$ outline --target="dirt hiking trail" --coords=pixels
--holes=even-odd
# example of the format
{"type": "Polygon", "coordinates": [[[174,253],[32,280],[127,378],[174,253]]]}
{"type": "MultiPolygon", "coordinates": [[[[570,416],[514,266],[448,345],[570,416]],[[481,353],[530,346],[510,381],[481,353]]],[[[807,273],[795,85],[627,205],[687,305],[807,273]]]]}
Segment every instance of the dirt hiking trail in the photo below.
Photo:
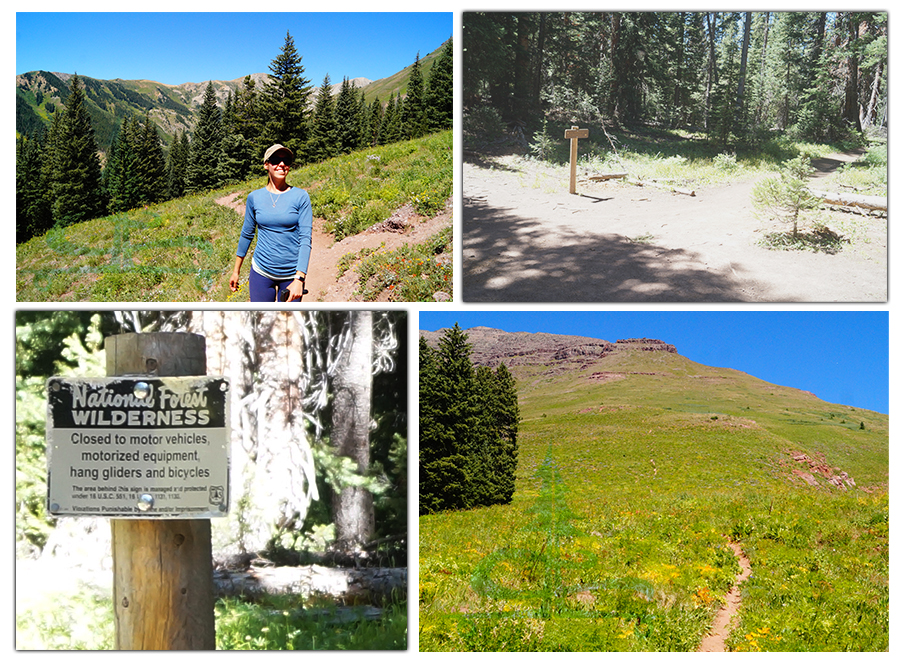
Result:
{"type": "Polygon", "coordinates": [[[709,634],[704,637],[698,650],[700,652],[725,652],[725,642],[731,630],[732,623],[741,603],[740,585],[749,578],[752,573],[749,560],[737,543],[730,541],[727,543],[737,557],[742,570],[737,577],[733,585],[726,595],[725,603],[718,613],[713,623],[709,634]]]}
{"type": "MultiPolygon", "coordinates": [[[[838,253],[768,250],[757,244],[766,232],[789,229],[757,218],[750,194],[757,179],[716,186],[696,186],[695,197],[618,180],[591,181],[581,172],[575,194],[569,194],[568,166],[556,167],[514,156],[478,156],[466,152],[463,168],[463,301],[471,302],[882,302],[887,299],[887,219],[828,209],[815,213],[831,230],[850,240],[838,253]]],[[[841,165],[857,158],[858,153],[835,154],[816,161],[815,186],[841,165]]]]}
{"type": "MultiPolygon", "coordinates": [[[[352,266],[338,279],[338,262],[347,253],[357,253],[364,249],[396,250],[405,245],[413,245],[422,243],[445,227],[452,225],[453,214],[452,199],[443,212],[430,220],[418,215],[408,206],[402,207],[387,220],[372,227],[363,232],[335,243],[333,235],[323,231],[323,219],[313,218],[312,249],[306,284],[309,293],[304,297],[303,302],[351,302],[362,300],[355,294],[359,277],[352,266]]],[[[245,192],[233,192],[216,200],[217,204],[233,209],[243,218],[245,207],[242,198],[245,192]]],[[[387,296],[383,295],[378,301],[388,301],[387,296]]],[[[242,269],[242,280],[246,280],[246,272],[242,269]]],[[[238,241],[235,234],[235,247],[238,241]]]]}

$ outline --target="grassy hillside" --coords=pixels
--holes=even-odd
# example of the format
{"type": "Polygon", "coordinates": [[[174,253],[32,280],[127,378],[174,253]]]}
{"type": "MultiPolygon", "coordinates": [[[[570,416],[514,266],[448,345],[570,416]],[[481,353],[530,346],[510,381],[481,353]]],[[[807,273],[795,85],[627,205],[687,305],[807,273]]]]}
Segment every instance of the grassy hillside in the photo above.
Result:
{"type": "MultiPolygon", "coordinates": [[[[105,153],[123,119],[129,116],[142,117],[149,113],[158,127],[164,144],[168,145],[176,132],[183,132],[192,128],[196,120],[195,116],[202,103],[207,81],[171,85],[149,80],[101,80],[81,75],[85,90],[86,104],[101,152],[105,153]]],[[[60,74],[43,71],[21,73],[16,78],[16,137],[23,133],[34,134],[39,126],[48,126],[53,113],[63,107],[70,93],[71,74],[60,74]]],[[[367,104],[377,98],[385,104],[391,94],[405,96],[413,61],[408,66],[394,75],[370,83],[362,88],[367,104]]],[[[227,95],[243,87],[244,76],[230,81],[211,80],[220,106],[224,105],[227,95]]],[[[420,64],[426,82],[431,69],[443,46],[421,57],[420,64]]],[[[251,74],[259,89],[268,77],[267,73],[251,74]]],[[[314,88],[309,105],[314,103],[316,88],[322,82],[311,82],[314,88]]],[[[339,89],[343,75],[334,84],[334,90],[339,89]]]]}
{"type": "MultiPolygon", "coordinates": [[[[379,99],[382,103],[386,103],[391,94],[402,97],[406,96],[406,91],[413,65],[412,63],[396,74],[372,82],[361,89],[368,104],[375,99],[379,99]]],[[[443,43],[439,48],[428,54],[419,56],[419,62],[422,75],[425,81],[429,80],[431,69],[444,47],[443,43]]]]}
{"type": "Polygon", "coordinates": [[[728,649],[742,651],[888,650],[888,417],[874,412],[826,403],[807,393],[770,384],[736,371],[706,367],[672,353],[626,350],[579,368],[516,366],[522,416],[517,490],[512,505],[426,516],[420,519],[420,650],[492,650],[695,651],[740,568],[727,543],[737,541],[752,563],[753,577],[743,585],[739,623],[728,639],[728,649]]]}
{"type": "MultiPolygon", "coordinates": [[[[16,301],[122,301],[189,302],[248,300],[245,290],[232,295],[228,284],[243,218],[234,211],[214,202],[228,193],[247,192],[266,185],[263,177],[217,190],[53,230],[16,247],[16,301]]],[[[452,131],[447,131],[419,139],[366,150],[293,170],[289,182],[310,192],[315,217],[323,219],[325,229],[339,239],[355,234],[390,216],[393,210],[411,203],[419,214],[430,216],[441,210],[452,195],[452,131]]],[[[447,270],[433,265],[436,257],[450,241],[449,237],[440,243],[409,249],[395,262],[420,260],[428,275],[444,275],[447,270]]],[[[403,286],[404,274],[385,258],[380,264],[378,284],[403,286]]],[[[419,285],[416,291],[393,290],[410,296],[402,300],[420,300],[447,286],[443,280],[440,285],[419,285]]]]}

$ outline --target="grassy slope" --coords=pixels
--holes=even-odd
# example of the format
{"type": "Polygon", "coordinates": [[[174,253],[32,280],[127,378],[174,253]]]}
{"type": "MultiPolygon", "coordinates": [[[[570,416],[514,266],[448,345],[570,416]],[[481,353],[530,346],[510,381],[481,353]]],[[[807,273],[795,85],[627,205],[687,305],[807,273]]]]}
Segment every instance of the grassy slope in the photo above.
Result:
{"type": "MultiPolygon", "coordinates": [[[[383,103],[387,103],[391,93],[402,97],[406,95],[406,91],[413,64],[411,64],[396,74],[374,81],[362,88],[367,103],[371,103],[374,99],[378,99],[383,103]]],[[[429,80],[431,69],[444,47],[443,43],[442,45],[429,54],[420,57],[419,62],[422,75],[425,81],[429,80]]]]}
{"type": "Polygon", "coordinates": [[[522,415],[517,491],[512,505],[424,517],[420,522],[420,645],[423,650],[695,650],[739,567],[726,545],[726,537],[739,541],[751,560],[754,576],[744,587],[740,625],[729,640],[733,650],[885,650],[887,646],[887,459],[887,415],[826,403],[798,390],[774,386],[733,370],[708,368],[664,352],[623,352],[572,373],[517,367],[522,415]],[[858,488],[840,493],[819,477],[820,487],[810,488],[790,471],[802,468],[787,455],[797,450],[853,475],[858,488]],[[490,596],[485,576],[507,592],[490,596]],[[589,378],[597,372],[615,373],[604,381],[589,378]],[[557,471],[553,486],[548,486],[548,469],[557,471]],[[539,511],[550,499],[553,509],[549,514],[539,511]]]}
{"type": "MultiPolygon", "coordinates": [[[[16,247],[16,301],[135,301],[188,302],[246,300],[247,294],[239,292],[234,300],[227,285],[243,218],[234,211],[214,203],[217,198],[230,193],[246,192],[265,185],[261,178],[227,187],[54,230],[16,247]]],[[[315,216],[326,220],[325,226],[339,238],[356,233],[389,216],[394,209],[411,202],[421,214],[433,215],[452,194],[452,133],[447,131],[419,139],[366,150],[293,170],[290,182],[309,191],[315,216]]]]}

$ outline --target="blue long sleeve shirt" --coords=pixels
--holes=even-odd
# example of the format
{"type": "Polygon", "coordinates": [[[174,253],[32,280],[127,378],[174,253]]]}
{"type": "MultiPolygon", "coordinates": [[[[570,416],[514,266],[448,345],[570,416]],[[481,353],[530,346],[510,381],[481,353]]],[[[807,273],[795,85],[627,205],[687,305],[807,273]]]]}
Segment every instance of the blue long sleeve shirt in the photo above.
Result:
{"type": "Polygon", "coordinates": [[[236,255],[245,258],[255,233],[258,237],[253,256],[253,265],[259,273],[275,279],[293,277],[296,272],[307,272],[311,251],[312,239],[312,209],[308,193],[300,188],[293,187],[277,196],[264,188],[250,192],[247,198],[245,215],[236,255]]]}

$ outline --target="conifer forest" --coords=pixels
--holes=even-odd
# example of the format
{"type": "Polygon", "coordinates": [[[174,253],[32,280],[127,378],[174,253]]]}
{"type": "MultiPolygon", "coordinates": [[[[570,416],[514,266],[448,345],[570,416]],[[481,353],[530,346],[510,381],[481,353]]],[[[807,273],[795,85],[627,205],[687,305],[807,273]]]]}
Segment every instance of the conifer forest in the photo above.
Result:
{"type": "Polygon", "coordinates": [[[722,146],[757,146],[772,132],[787,133],[795,140],[836,141],[873,128],[887,129],[887,14],[883,12],[745,12],[466,12],[463,16],[463,105],[467,124],[485,123],[485,115],[508,126],[536,130],[544,118],[562,116],[573,121],[601,121],[613,127],[647,125],[698,132],[722,146]]]}
{"type": "Polygon", "coordinates": [[[244,180],[259,171],[264,148],[278,142],[294,151],[298,164],[318,162],[360,149],[411,139],[452,127],[452,40],[447,41],[427,78],[416,55],[404,95],[391,93],[388,99],[369,99],[346,78],[335,95],[328,74],[314,96],[312,83],[305,75],[301,57],[289,32],[280,53],[271,61],[267,82],[258,86],[249,74],[235,92],[220,105],[210,81],[191,130],[178,133],[165,146],[149,112],[143,116],[125,118],[115,133],[109,149],[101,154],[88,111],[85,81],[74,75],[64,107],[56,110],[48,124],[16,137],[16,214],[17,244],[57,226],[63,227],[111,213],[125,211],[244,180]]]}
{"type": "Polygon", "coordinates": [[[429,347],[424,338],[420,338],[419,361],[420,442],[419,447],[420,475],[419,498],[420,515],[444,510],[465,509],[510,503],[515,489],[519,412],[515,381],[503,363],[494,370],[486,366],[473,366],[470,357],[472,347],[466,334],[456,325],[442,336],[436,350],[429,347]]]}

